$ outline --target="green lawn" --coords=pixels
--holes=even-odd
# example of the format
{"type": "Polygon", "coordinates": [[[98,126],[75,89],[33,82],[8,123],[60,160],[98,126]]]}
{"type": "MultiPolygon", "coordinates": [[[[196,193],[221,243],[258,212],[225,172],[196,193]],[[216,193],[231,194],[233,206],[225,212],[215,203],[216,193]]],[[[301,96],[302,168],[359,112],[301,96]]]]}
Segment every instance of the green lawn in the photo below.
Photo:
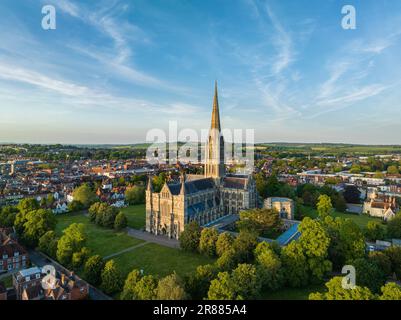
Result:
{"type": "Polygon", "coordinates": [[[56,228],[56,233],[61,236],[63,230],[73,223],[83,223],[88,237],[87,246],[91,249],[94,254],[98,254],[104,257],[122,250],[136,245],[144,241],[128,236],[125,232],[117,232],[111,229],[103,228],[90,222],[88,217],[81,213],[77,214],[70,214],[57,215],[58,222],[56,228]]]}
{"type": "Polygon", "coordinates": [[[145,245],[137,248],[131,251],[112,258],[118,265],[125,276],[134,269],[143,269],[145,274],[151,274],[161,276],[161,277],[172,273],[176,271],[179,275],[183,276],[194,271],[197,266],[211,263],[215,260],[199,254],[190,253],[177,249],[161,246],[153,243],[149,243],[145,245]]]}
{"type": "Polygon", "coordinates": [[[302,288],[284,288],[280,290],[273,292],[267,292],[263,294],[262,299],[265,300],[308,300],[309,294],[312,293],[317,292],[321,292],[325,290],[325,287],[323,283],[322,285],[308,286],[310,287],[302,288]]]}
{"type": "MultiPolygon", "coordinates": [[[[358,226],[362,228],[366,227],[367,223],[370,221],[377,221],[382,222],[382,219],[378,218],[371,217],[367,215],[363,214],[359,215],[358,214],[344,213],[335,211],[330,215],[334,217],[348,218],[353,220],[358,226]]],[[[302,212],[304,216],[308,216],[312,218],[316,218],[318,215],[317,210],[313,208],[305,206],[304,207],[303,205],[302,212]]]]}
{"type": "Polygon", "coordinates": [[[128,220],[128,226],[135,229],[141,229],[145,227],[146,223],[146,217],[145,206],[146,205],[143,204],[139,205],[134,205],[126,207],[121,210],[126,216],[128,220]]]}

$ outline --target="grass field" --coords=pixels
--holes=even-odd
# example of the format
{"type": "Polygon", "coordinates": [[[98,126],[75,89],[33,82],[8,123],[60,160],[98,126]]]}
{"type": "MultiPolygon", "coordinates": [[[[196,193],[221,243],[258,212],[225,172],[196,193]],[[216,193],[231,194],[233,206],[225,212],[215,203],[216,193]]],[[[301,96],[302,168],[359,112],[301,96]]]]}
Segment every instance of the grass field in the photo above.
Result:
{"type": "Polygon", "coordinates": [[[145,274],[151,274],[161,276],[161,277],[175,272],[180,275],[183,276],[195,270],[197,266],[215,262],[214,260],[203,255],[185,252],[178,249],[169,248],[152,243],[149,243],[134,250],[120,255],[113,258],[120,268],[122,272],[126,275],[135,268],[140,270],[143,269],[145,274]]]}
{"type": "Polygon", "coordinates": [[[117,232],[113,230],[100,227],[90,222],[88,217],[81,213],[79,214],[66,214],[57,216],[58,222],[56,228],[56,233],[61,236],[63,230],[73,223],[83,223],[85,226],[85,231],[87,234],[88,239],[87,243],[87,247],[91,249],[94,254],[98,254],[104,257],[122,250],[136,245],[143,242],[142,240],[136,239],[129,236],[124,232],[117,232]]]}
{"type": "Polygon", "coordinates": [[[121,210],[126,216],[128,220],[128,226],[135,229],[141,229],[145,227],[146,223],[146,218],[145,205],[143,204],[141,205],[134,205],[126,207],[121,210]]]}
{"type": "Polygon", "coordinates": [[[273,292],[268,292],[263,294],[262,297],[263,300],[308,300],[309,294],[312,293],[317,292],[321,292],[325,290],[325,288],[324,283],[320,285],[311,286],[304,288],[286,288],[273,292]]]}
{"type": "MultiPolygon", "coordinates": [[[[354,221],[358,226],[362,228],[366,227],[367,223],[370,221],[377,221],[382,222],[381,218],[376,218],[365,215],[361,215],[348,213],[344,213],[335,211],[330,215],[334,217],[348,218],[354,221]]],[[[302,212],[304,216],[308,216],[312,218],[316,218],[318,215],[317,210],[313,208],[305,206],[303,206],[303,208],[302,212]]]]}

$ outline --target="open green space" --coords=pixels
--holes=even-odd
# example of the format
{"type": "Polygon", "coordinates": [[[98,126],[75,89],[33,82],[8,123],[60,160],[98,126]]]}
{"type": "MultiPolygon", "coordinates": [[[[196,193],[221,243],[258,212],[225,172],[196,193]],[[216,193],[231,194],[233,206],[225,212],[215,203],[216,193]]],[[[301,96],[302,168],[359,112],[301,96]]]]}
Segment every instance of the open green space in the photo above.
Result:
{"type": "MultiPolygon", "coordinates": [[[[335,217],[348,218],[354,221],[358,226],[362,228],[366,227],[367,223],[370,221],[377,221],[382,222],[382,219],[368,216],[369,215],[361,214],[361,215],[349,213],[344,213],[336,211],[335,211],[331,213],[331,216],[335,218],[335,217]]],[[[302,214],[309,217],[314,218],[318,217],[318,214],[316,209],[310,207],[304,206],[302,208],[302,214]]]]}
{"type": "Polygon", "coordinates": [[[111,229],[107,229],[90,222],[89,218],[82,213],[70,214],[66,214],[57,216],[57,220],[56,233],[61,236],[63,230],[73,223],[81,223],[85,225],[85,231],[87,235],[87,246],[94,254],[98,254],[104,257],[121,251],[125,249],[136,245],[144,241],[128,236],[125,232],[118,232],[111,229]]]}
{"type": "Polygon", "coordinates": [[[262,299],[265,300],[308,300],[309,296],[310,293],[319,292],[321,292],[325,290],[325,288],[324,284],[319,285],[309,286],[305,288],[284,288],[274,292],[266,292],[262,295],[262,299]]]}
{"type": "Polygon", "coordinates": [[[112,258],[117,264],[125,276],[134,269],[143,270],[145,274],[157,275],[162,277],[175,272],[180,275],[183,276],[192,272],[200,265],[210,264],[214,262],[214,260],[200,254],[190,253],[177,249],[162,246],[152,243],[148,243],[148,244],[112,258]]]}
{"type": "Polygon", "coordinates": [[[13,282],[12,275],[11,275],[4,277],[0,279],[0,282],[3,282],[5,287],[8,288],[13,287],[13,282]]]}
{"type": "Polygon", "coordinates": [[[146,223],[146,219],[145,204],[142,204],[138,205],[134,205],[123,208],[120,210],[126,215],[128,222],[128,226],[132,228],[140,230],[141,229],[145,227],[146,223]]]}

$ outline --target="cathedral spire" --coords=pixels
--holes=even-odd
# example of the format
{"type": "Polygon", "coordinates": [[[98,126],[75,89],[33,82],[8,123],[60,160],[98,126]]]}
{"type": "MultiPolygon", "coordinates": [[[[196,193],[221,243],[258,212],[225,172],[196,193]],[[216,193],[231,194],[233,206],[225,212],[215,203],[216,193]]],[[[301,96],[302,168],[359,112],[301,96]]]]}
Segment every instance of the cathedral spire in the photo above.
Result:
{"type": "Polygon", "coordinates": [[[219,131],[221,131],[220,120],[219,109],[218,98],[217,81],[215,81],[215,90],[213,102],[212,120],[211,123],[211,129],[216,129],[219,131]]]}

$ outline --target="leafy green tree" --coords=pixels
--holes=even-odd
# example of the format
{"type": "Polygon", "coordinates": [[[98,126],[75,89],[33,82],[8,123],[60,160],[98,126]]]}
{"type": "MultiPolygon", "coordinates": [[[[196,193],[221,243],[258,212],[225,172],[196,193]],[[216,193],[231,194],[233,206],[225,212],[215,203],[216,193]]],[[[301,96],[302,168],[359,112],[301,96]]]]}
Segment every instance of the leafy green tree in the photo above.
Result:
{"type": "Polygon", "coordinates": [[[307,285],[309,281],[308,270],[308,262],[301,244],[297,241],[293,241],[283,248],[282,253],[281,259],[283,266],[285,277],[286,282],[288,286],[293,287],[301,287],[307,285]]]}
{"type": "Polygon", "coordinates": [[[324,194],[325,195],[320,195],[318,199],[317,208],[318,213],[321,219],[323,219],[327,216],[329,216],[333,209],[332,203],[330,197],[324,194]]]}
{"type": "Polygon", "coordinates": [[[167,176],[165,172],[162,172],[158,175],[153,177],[152,183],[154,191],[156,192],[160,192],[167,179],[167,176]]]}
{"type": "Polygon", "coordinates": [[[222,271],[226,271],[231,270],[238,264],[239,258],[239,257],[234,248],[230,248],[230,249],[226,251],[217,259],[216,264],[218,268],[222,271]]]}
{"type": "Polygon", "coordinates": [[[18,210],[16,207],[10,206],[5,206],[7,207],[0,208],[0,226],[7,227],[13,227],[16,217],[17,212],[18,214],[18,210]]]}
{"type": "Polygon", "coordinates": [[[280,258],[269,244],[265,242],[260,242],[255,250],[255,257],[257,270],[263,287],[264,287],[270,290],[275,290],[279,289],[282,285],[284,280],[284,275],[280,258]]]}
{"type": "Polygon", "coordinates": [[[194,252],[198,251],[201,233],[201,230],[198,223],[195,221],[193,221],[186,225],[186,226],[183,232],[181,233],[179,238],[180,246],[183,250],[187,251],[194,252]]]}
{"type": "Polygon", "coordinates": [[[391,262],[391,272],[395,274],[398,279],[401,279],[401,247],[392,246],[392,247],[386,249],[384,252],[389,258],[391,262]]]}
{"type": "Polygon", "coordinates": [[[201,234],[199,244],[199,252],[208,256],[213,257],[216,255],[216,243],[218,239],[219,235],[217,229],[213,228],[204,228],[201,232],[201,234]]]}
{"type": "Polygon", "coordinates": [[[81,267],[86,261],[89,257],[90,255],[90,251],[88,248],[84,247],[79,251],[73,253],[72,258],[72,266],[77,269],[81,267]]]}
{"type": "Polygon", "coordinates": [[[208,293],[208,299],[211,300],[234,300],[236,297],[234,285],[230,275],[228,272],[220,272],[217,277],[217,278],[211,281],[210,287],[208,293]]]}
{"type": "Polygon", "coordinates": [[[108,294],[113,294],[118,292],[122,290],[123,285],[123,281],[121,273],[116,264],[114,260],[110,260],[108,261],[107,261],[103,270],[101,274],[101,287],[104,292],[108,294]]]}
{"type": "Polygon", "coordinates": [[[269,209],[263,208],[265,209],[257,209],[245,210],[240,212],[240,219],[237,223],[237,226],[240,231],[257,232],[259,236],[269,231],[276,233],[282,229],[282,222],[280,218],[279,213],[275,210],[269,209]]]}
{"type": "Polygon", "coordinates": [[[78,201],[83,204],[84,208],[88,208],[96,201],[97,197],[95,193],[92,189],[88,184],[83,184],[75,189],[74,189],[73,193],[73,197],[75,201],[78,201]]]}
{"type": "Polygon", "coordinates": [[[360,202],[360,197],[361,193],[356,186],[352,185],[347,185],[344,190],[343,195],[346,202],[349,203],[359,204],[360,202]]]}
{"type": "Polygon", "coordinates": [[[138,282],[135,287],[135,289],[136,295],[138,300],[152,300],[156,299],[157,295],[157,290],[158,282],[156,278],[154,276],[150,275],[144,275],[138,282]]]}
{"type": "Polygon", "coordinates": [[[334,269],[339,270],[350,260],[365,257],[365,241],[363,233],[357,224],[350,219],[326,217],[323,224],[326,231],[330,238],[329,255],[329,259],[333,264],[334,269]]]}
{"type": "Polygon", "coordinates": [[[387,233],[390,238],[401,238],[401,212],[399,213],[397,213],[387,224],[387,233]]]}
{"type": "Polygon", "coordinates": [[[84,226],[82,223],[78,224],[77,223],[73,223],[63,231],[63,236],[59,239],[57,249],[57,258],[60,263],[67,266],[71,266],[72,262],[72,257],[75,252],[79,252],[85,246],[86,242],[86,235],[84,231],[84,226]]]}
{"type": "Polygon", "coordinates": [[[233,270],[231,275],[232,283],[234,287],[236,298],[239,299],[239,298],[248,300],[252,299],[256,299],[260,293],[261,283],[259,279],[256,267],[250,264],[239,264],[236,269],[233,270]]]}
{"type": "Polygon", "coordinates": [[[130,186],[132,187],[128,187],[125,192],[125,198],[127,202],[131,205],[141,204],[145,203],[145,188],[142,186],[130,186]]]}
{"type": "Polygon", "coordinates": [[[379,297],[380,300],[401,300],[401,287],[397,284],[393,282],[390,282],[383,286],[382,286],[381,290],[382,294],[379,297]]]}
{"type": "Polygon", "coordinates": [[[343,288],[342,283],[342,277],[335,277],[325,284],[327,291],[323,293],[311,293],[309,296],[309,300],[373,300],[374,296],[369,288],[357,286],[353,289],[349,289],[343,288]]]}
{"type": "Polygon", "coordinates": [[[346,212],[347,206],[346,207],[346,202],[342,194],[340,194],[336,196],[332,200],[334,207],[338,212],[346,212]]]}
{"type": "Polygon", "coordinates": [[[372,251],[374,252],[369,252],[369,254],[368,258],[370,262],[376,265],[379,269],[383,271],[383,272],[387,277],[391,276],[392,270],[392,266],[390,258],[384,253],[382,252],[376,251],[372,251]]]}
{"type": "Polygon", "coordinates": [[[385,239],[386,235],[386,229],[381,222],[375,221],[369,221],[364,231],[365,235],[366,238],[370,241],[382,240],[385,239]]]}
{"type": "Polygon", "coordinates": [[[17,207],[19,211],[23,213],[27,213],[31,211],[38,210],[39,208],[39,204],[37,200],[33,198],[24,198],[18,203],[17,207]]]}
{"type": "Polygon", "coordinates": [[[114,225],[114,229],[119,230],[121,230],[127,227],[128,221],[126,216],[123,212],[119,212],[115,218],[114,225]]]}
{"type": "Polygon", "coordinates": [[[101,282],[101,277],[102,271],[105,267],[105,263],[103,259],[99,255],[96,255],[89,257],[85,264],[84,268],[84,272],[85,278],[88,282],[96,286],[100,284],[101,282]]]}
{"type": "Polygon", "coordinates": [[[399,171],[397,166],[393,165],[389,166],[387,169],[387,173],[392,175],[396,175],[399,174],[399,171]]]}
{"type": "Polygon", "coordinates": [[[74,200],[68,204],[68,211],[71,212],[77,212],[81,211],[85,208],[83,204],[80,201],[74,200]]]}
{"type": "Polygon", "coordinates": [[[174,272],[174,273],[163,278],[158,282],[156,298],[159,300],[183,300],[187,299],[187,295],[185,291],[183,282],[179,276],[174,272]]]}
{"type": "Polygon", "coordinates": [[[33,247],[37,246],[40,238],[42,236],[48,231],[54,229],[56,225],[56,219],[53,213],[49,210],[39,209],[26,213],[25,220],[26,220],[23,225],[22,242],[28,246],[33,247]]]}
{"type": "Polygon", "coordinates": [[[235,239],[233,245],[233,249],[235,253],[236,260],[240,263],[245,263],[252,262],[254,258],[253,254],[256,247],[258,243],[258,238],[256,233],[252,232],[244,231],[240,231],[239,235],[235,239]]]}
{"type": "Polygon", "coordinates": [[[54,231],[47,231],[45,234],[40,237],[38,246],[40,251],[44,252],[46,254],[51,257],[56,257],[56,256],[58,241],[56,234],[54,231]]]}
{"type": "Polygon", "coordinates": [[[216,278],[217,274],[217,269],[215,265],[207,264],[209,265],[202,265],[198,266],[195,272],[188,277],[185,282],[185,288],[186,290],[193,300],[201,300],[207,296],[208,290],[210,286],[211,281],[216,278]]]}
{"type": "Polygon", "coordinates": [[[226,232],[222,232],[218,237],[216,244],[216,252],[219,257],[220,257],[226,252],[230,249],[231,249],[234,241],[234,238],[230,233],[226,232]]]}
{"type": "Polygon", "coordinates": [[[142,276],[139,270],[135,269],[128,274],[128,275],[125,281],[123,291],[121,295],[121,299],[124,300],[135,300],[137,299],[136,290],[135,292],[137,283],[141,280],[142,276]]]}
{"type": "Polygon", "coordinates": [[[375,264],[368,260],[363,258],[359,258],[354,260],[349,263],[354,266],[356,271],[356,284],[360,286],[367,287],[374,293],[378,293],[380,289],[384,284],[386,279],[386,276],[382,270],[375,264]]]}
{"type": "Polygon", "coordinates": [[[96,203],[92,204],[88,210],[89,216],[91,222],[96,222],[97,213],[103,209],[100,209],[104,207],[104,210],[107,206],[107,204],[106,203],[98,202],[94,202],[96,203]]]}
{"type": "Polygon", "coordinates": [[[256,189],[259,195],[263,198],[269,197],[268,196],[268,189],[267,180],[263,174],[264,173],[259,173],[255,175],[255,179],[256,189]]]}

